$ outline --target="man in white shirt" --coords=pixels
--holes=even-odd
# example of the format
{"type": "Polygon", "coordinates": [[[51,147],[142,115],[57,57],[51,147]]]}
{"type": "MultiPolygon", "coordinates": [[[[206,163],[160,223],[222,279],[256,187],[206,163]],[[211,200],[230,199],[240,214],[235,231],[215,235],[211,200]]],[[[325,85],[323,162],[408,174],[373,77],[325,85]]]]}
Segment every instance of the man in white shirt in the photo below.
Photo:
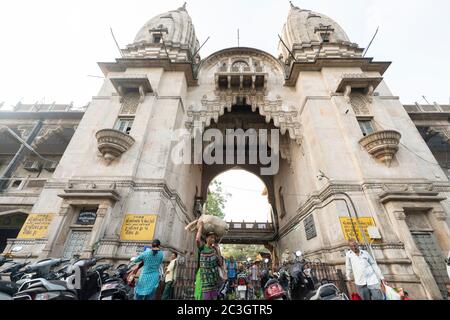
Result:
{"type": "Polygon", "coordinates": [[[350,250],[346,253],[346,275],[348,280],[351,281],[354,277],[354,282],[358,293],[363,300],[384,300],[384,295],[381,290],[381,283],[384,279],[382,274],[374,259],[370,255],[366,250],[360,250],[359,245],[355,240],[350,240],[349,243],[350,250]]]}
{"type": "Polygon", "coordinates": [[[161,300],[167,300],[172,298],[173,285],[176,279],[177,256],[177,252],[172,252],[171,259],[170,263],[169,264],[165,273],[165,284],[164,291],[162,295],[161,300]]]}

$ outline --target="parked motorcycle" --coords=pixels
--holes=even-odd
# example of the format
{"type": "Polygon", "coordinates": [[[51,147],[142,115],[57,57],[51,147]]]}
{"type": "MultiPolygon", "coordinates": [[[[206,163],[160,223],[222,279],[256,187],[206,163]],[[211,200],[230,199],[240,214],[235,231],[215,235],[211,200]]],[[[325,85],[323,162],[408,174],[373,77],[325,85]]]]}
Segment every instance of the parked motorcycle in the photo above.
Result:
{"type": "Polygon", "coordinates": [[[315,291],[311,291],[306,298],[308,300],[349,300],[349,299],[345,293],[340,292],[340,291],[334,284],[330,283],[324,283],[316,290],[315,291]]]}
{"type": "Polygon", "coordinates": [[[0,261],[0,266],[7,265],[0,270],[0,300],[12,300],[14,294],[18,291],[20,283],[20,279],[25,275],[23,268],[29,264],[27,260],[31,255],[30,253],[24,262],[17,262],[13,260],[13,253],[16,253],[22,251],[22,247],[14,247],[10,252],[5,255],[1,256],[0,261]]]}
{"type": "Polygon", "coordinates": [[[236,300],[247,300],[248,296],[248,282],[247,275],[245,271],[241,272],[237,275],[236,300]]]}
{"type": "Polygon", "coordinates": [[[283,287],[276,278],[271,278],[265,283],[264,290],[264,298],[267,300],[287,300],[288,298],[287,294],[283,287]]]}
{"type": "Polygon", "coordinates": [[[104,281],[100,291],[99,300],[132,300],[134,295],[134,291],[126,282],[126,274],[134,264],[133,263],[128,265],[124,264],[118,266],[110,278],[104,281]]]}
{"type": "Polygon", "coordinates": [[[60,271],[59,280],[48,280],[43,278],[33,279],[26,282],[20,287],[18,292],[14,296],[14,300],[94,300],[98,299],[103,282],[110,277],[104,272],[112,266],[108,264],[95,266],[102,258],[95,258],[91,259],[83,259],[76,262],[70,267],[65,268],[66,271],[60,271]],[[70,271],[75,269],[75,273],[70,271]],[[67,281],[61,280],[66,279],[67,281]]]}
{"type": "Polygon", "coordinates": [[[64,259],[46,258],[48,259],[41,260],[27,266],[23,269],[24,275],[20,280],[28,279],[32,279],[43,278],[47,280],[56,280],[59,278],[58,273],[54,272],[54,268],[59,266],[70,261],[69,259],[64,259]]]}

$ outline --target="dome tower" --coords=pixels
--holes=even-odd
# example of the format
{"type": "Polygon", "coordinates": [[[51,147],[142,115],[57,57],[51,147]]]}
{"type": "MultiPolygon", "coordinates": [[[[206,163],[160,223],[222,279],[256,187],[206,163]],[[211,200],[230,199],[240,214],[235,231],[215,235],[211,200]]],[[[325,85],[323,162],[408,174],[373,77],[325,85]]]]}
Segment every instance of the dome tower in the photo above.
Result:
{"type": "Polygon", "coordinates": [[[138,32],[133,43],[129,45],[122,51],[125,58],[144,58],[163,59],[168,57],[175,62],[180,62],[193,61],[193,56],[199,47],[199,42],[196,36],[194,27],[191,18],[186,9],[186,3],[183,6],[175,10],[164,13],[157,16],[148,21],[138,32]]]}
{"type": "Polygon", "coordinates": [[[291,1],[291,7],[285,24],[283,27],[281,38],[283,39],[279,43],[278,49],[280,57],[287,60],[292,60],[291,52],[297,61],[303,62],[314,61],[317,57],[326,58],[336,58],[361,57],[363,50],[356,43],[352,43],[343,29],[332,19],[322,14],[307,10],[294,6],[291,1]]]}

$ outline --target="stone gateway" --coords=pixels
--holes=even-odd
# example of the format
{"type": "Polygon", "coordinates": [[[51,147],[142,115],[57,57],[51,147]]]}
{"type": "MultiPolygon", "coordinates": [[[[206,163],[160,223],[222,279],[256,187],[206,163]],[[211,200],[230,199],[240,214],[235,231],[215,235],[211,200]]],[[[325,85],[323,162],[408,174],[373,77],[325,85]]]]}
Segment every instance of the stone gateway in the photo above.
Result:
{"type": "MultiPolygon", "coordinates": [[[[241,47],[223,49],[204,58],[198,55],[200,45],[186,6],[157,15],[146,23],[116,61],[98,63],[105,77],[103,87],[84,111],[63,105],[17,105],[14,111],[1,111],[0,119],[0,217],[30,217],[19,235],[20,227],[0,227],[0,249],[7,251],[18,244],[35,259],[99,255],[116,264],[126,262],[154,238],[160,238],[163,250],[175,250],[181,259],[195,255],[194,235],[184,228],[200,217],[210,182],[220,173],[237,167],[259,175],[265,184],[273,215],[269,233],[255,227],[254,233],[229,234],[228,241],[247,243],[256,240],[268,246],[279,258],[287,248],[291,253],[300,249],[309,260],[317,259],[343,269],[348,237],[359,237],[363,244],[371,244],[372,251],[388,283],[406,288],[413,299],[442,299],[447,281],[444,259],[450,249],[449,213],[450,199],[449,165],[445,156],[449,149],[450,105],[402,105],[383,79],[391,63],[362,56],[363,48],[352,42],[339,24],[323,14],[292,6],[283,27],[276,56],[258,49],[241,47]],[[213,129],[215,134],[235,130],[280,133],[278,139],[243,139],[245,154],[255,146],[269,150],[279,161],[277,170],[271,174],[262,174],[267,162],[216,163],[173,161],[174,135],[180,132],[194,142],[200,133],[200,150],[210,150],[204,136],[213,129]],[[27,142],[53,162],[44,161],[19,143],[8,128],[27,142]],[[41,212],[47,215],[32,224],[41,212]]],[[[214,154],[222,150],[215,139],[214,154]]],[[[183,314],[200,311],[183,309],[183,314]]]]}

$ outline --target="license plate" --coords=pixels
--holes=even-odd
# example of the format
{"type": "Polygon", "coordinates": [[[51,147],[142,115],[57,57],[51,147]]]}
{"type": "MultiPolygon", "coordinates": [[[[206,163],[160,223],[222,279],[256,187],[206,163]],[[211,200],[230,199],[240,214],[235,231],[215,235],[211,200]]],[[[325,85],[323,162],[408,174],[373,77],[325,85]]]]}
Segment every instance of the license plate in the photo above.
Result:
{"type": "Polygon", "coordinates": [[[112,300],[113,297],[111,296],[106,297],[102,298],[102,300],[112,300]]]}
{"type": "Polygon", "coordinates": [[[248,287],[239,285],[238,287],[238,291],[245,291],[248,289],[246,288],[248,287]]]}

